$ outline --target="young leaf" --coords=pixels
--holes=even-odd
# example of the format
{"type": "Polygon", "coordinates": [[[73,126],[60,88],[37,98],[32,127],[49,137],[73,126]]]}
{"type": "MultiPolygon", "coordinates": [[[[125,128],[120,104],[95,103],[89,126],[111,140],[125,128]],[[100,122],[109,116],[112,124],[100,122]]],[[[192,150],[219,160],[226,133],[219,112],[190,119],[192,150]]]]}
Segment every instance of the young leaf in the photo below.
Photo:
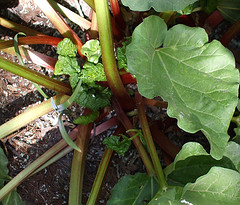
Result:
{"type": "Polygon", "coordinates": [[[122,0],[122,2],[124,6],[128,6],[131,10],[136,11],[146,11],[150,9],[151,7],[155,9],[157,12],[170,11],[174,11],[181,10],[188,6],[188,5],[193,3],[197,1],[198,0],[183,0],[185,1],[179,0],[139,0],[122,0]]]}
{"type": "Polygon", "coordinates": [[[127,64],[126,51],[126,46],[131,42],[131,38],[129,38],[124,42],[122,43],[122,47],[118,47],[117,50],[117,55],[118,67],[119,69],[123,68],[128,72],[129,72],[127,68],[127,64]]]}
{"type": "Polygon", "coordinates": [[[57,52],[59,55],[71,57],[75,57],[77,52],[77,48],[69,38],[65,38],[60,42],[59,43],[57,47],[57,52]]]}
{"type": "Polygon", "coordinates": [[[81,116],[74,120],[73,123],[78,124],[80,124],[85,125],[93,122],[97,119],[99,115],[99,111],[95,111],[90,114],[88,115],[81,116]]]}
{"type": "Polygon", "coordinates": [[[239,204],[240,198],[240,173],[235,171],[219,167],[213,167],[207,174],[203,176],[198,178],[195,183],[189,183],[184,187],[183,194],[181,198],[190,203],[195,204],[207,204],[230,205],[235,205],[239,204]]]}
{"type": "Polygon", "coordinates": [[[190,182],[195,182],[196,179],[201,176],[207,173],[213,166],[217,166],[227,168],[234,170],[238,170],[234,163],[229,156],[224,156],[221,160],[217,160],[211,157],[203,148],[199,143],[191,142],[189,142],[184,145],[182,149],[177,155],[173,163],[165,169],[165,174],[170,185],[171,184],[176,185],[183,186],[190,182]]]}
{"type": "Polygon", "coordinates": [[[157,194],[155,196],[150,202],[148,205],[157,205],[161,204],[166,205],[180,205],[184,204],[180,202],[181,197],[183,189],[182,187],[170,187],[166,190],[168,191],[160,190],[159,190],[157,194]]]}
{"type": "Polygon", "coordinates": [[[100,44],[98,40],[90,40],[86,42],[83,46],[81,50],[81,53],[87,57],[88,61],[93,63],[97,64],[99,60],[99,58],[101,55],[101,49],[100,44]]]}
{"type": "Polygon", "coordinates": [[[109,100],[111,96],[111,92],[108,88],[104,88],[96,85],[95,87],[89,87],[83,86],[83,90],[82,91],[78,93],[78,97],[75,100],[76,103],[82,106],[94,110],[92,111],[96,111],[110,104],[110,102],[109,100]]]}
{"type": "Polygon", "coordinates": [[[68,75],[72,75],[72,74],[80,72],[80,67],[76,58],[65,56],[60,55],[59,57],[58,55],[58,60],[55,66],[54,74],[57,75],[61,75],[65,74],[68,75]]]}
{"type": "Polygon", "coordinates": [[[118,136],[111,135],[113,136],[107,137],[105,138],[103,142],[107,147],[107,148],[111,149],[115,151],[119,154],[123,156],[124,156],[125,152],[129,149],[129,147],[131,144],[131,140],[129,140],[126,136],[122,135],[124,139],[121,141],[120,142],[120,137],[118,136]]]}
{"type": "Polygon", "coordinates": [[[72,73],[69,78],[69,81],[72,88],[75,88],[77,85],[80,79],[79,73],[72,73]]]}
{"type": "Polygon", "coordinates": [[[92,63],[88,62],[86,62],[83,67],[81,74],[81,78],[85,84],[90,85],[96,81],[105,81],[107,80],[104,71],[103,65],[101,63],[97,63],[96,65],[92,63]]]}
{"type": "Polygon", "coordinates": [[[156,177],[150,177],[143,173],[137,173],[134,175],[129,175],[122,177],[112,190],[110,199],[107,203],[107,205],[144,205],[148,203],[154,196],[157,192],[159,188],[159,186],[155,178],[156,177]]]}
{"type": "Polygon", "coordinates": [[[156,16],[150,16],[143,21],[135,30],[132,37],[132,41],[127,47],[127,59],[129,71],[137,77],[139,92],[144,96],[148,98],[152,98],[156,96],[160,96],[166,101],[168,101],[168,115],[178,119],[178,126],[188,132],[193,133],[200,130],[204,133],[211,145],[211,155],[215,158],[219,160],[222,156],[229,137],[227,133],[229,124],[238,101],[239,72],[235,67],[235,61],[232,54],[216,40],[208,44],[208,36],[204,29],[198,28],[192,28],[182,25],[176,25],[167,32],[167,27],[163,20],[156,16]]]}

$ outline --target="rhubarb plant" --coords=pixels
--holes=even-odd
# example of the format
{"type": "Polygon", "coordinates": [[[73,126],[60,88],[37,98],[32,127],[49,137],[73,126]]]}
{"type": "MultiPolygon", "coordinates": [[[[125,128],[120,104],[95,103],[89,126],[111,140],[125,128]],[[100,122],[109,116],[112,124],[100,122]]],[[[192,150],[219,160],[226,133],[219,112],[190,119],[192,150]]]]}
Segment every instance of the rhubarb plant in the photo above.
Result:
{"type": "MultiPolygon", "coordinates": [[[[225,4],[223,0],[208,5],[206,1],[188,0],[184,1],[154,0],[121,0],[123,6],[128,7],[140,17],[135,23],[140,25],[130,25],[123,21],[129,15],[122,15],[118,1],[114,0],[110,1],[112,15],[110,15],[108,0],[86,0],[92,10],[92,22],[86,20],[53,1],[35,1],[64,37],[63,39],[45,36],[19,25],[14,25],[20,31],[25,30],[27,35],[40,35],[36,37],[23,37],[18,39],[19,45],[26,44],[49,44],[57,47],[58,61],[40,55],[54,71],[54,79],[4,59],[0,57],[0,67],[6,70],[61,93],[57,95],[0,126],[0,138],[5,137],[40,116],[53,110],[60,112],[60,117],[64,114],[69,114],[70,110],[65,110],[74,102],[85,108],[84,113],[72,122],[79,125],[68,135],[61,120],[59,124],[62,131],[66,137],[47,152],[12,179],[7,176],[6,157],[1,155],[0,189],[0,200],[2,204],[7,204],[19,197],[16,192],[16,187],[26,178],[39,171],[63,156],[74,148],[74,153],[70,183],[69,204],[82,204],[83,178],[87,148],[91,133],[98,134],[116,125],[118,126],[113,135],[104,139],[103,143],[106,147],[88,200],[86,204],[98,204],[98,196],[114,150],[123,157],[132,143],[136,146],[147,173],[138,173],[122,177],[112,190],[108,205],[157,204],[227,204],[238,205],[240,198],[240,147],[239,142],[240,119],[238,102],[239,72],[235,67],[235,60],[232,53],[217,40],[209,41],[208,36],[203,28],[189,27],[183,24],[173,25],[175,21],[181,13],[187,14],[198,10],[198,5],[202,6],[202,10],[209,13],[225,4]],[[164,135],[164,130],[160,130],[154,121],[146,115],[145,108],[149,105],[154,106],[167,107],[165,115],[177,119],[177,126],[190,134],[201,130],[210,144],[210,154],[199,143],[191,142],[184,144],[181,150],[164,135]],[[55,9],[72,20],[77,21],[83,28],[90,29],[90,36],[95,36],[98,29],[99,38],[89,40],[83,43],[76,34],[63,20],[55,9]],[[156,147],[155,141],[163,151],[164,160],[167,166],[163,169],[156,147]],[[231,141],[228,133],[231,120],[236,126],[235,130],[236,135],[231,141]],[[115,112],[117,116],[104,122],[98,121],[109,114],[109,109],[115,112]],[[123,84],[137,83],[137,90],[127,90],[123,84]],[[152,99],[159,96],[163,101],[152,99]],[[100,122],[97,128],[92,125],[100,122]],[[128,32],[134,27],[133,33],[128,32]],[[58,79],[64,79],[68,84],[58,79]],[[108,111],[104,109],[108,105],[108,111]]],[[[0,49],[9,49],[13,44],[12,40],[0,43],[0,49]]]]}

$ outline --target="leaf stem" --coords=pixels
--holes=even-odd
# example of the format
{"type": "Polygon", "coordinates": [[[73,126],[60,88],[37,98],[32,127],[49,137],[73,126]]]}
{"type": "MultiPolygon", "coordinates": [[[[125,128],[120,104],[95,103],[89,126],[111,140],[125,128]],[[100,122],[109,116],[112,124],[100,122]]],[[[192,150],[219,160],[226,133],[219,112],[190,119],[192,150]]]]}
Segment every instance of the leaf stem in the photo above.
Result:
{"type": "Polygon", "coordinates": [[[150,155],[153,163],[158,180],[160,185],[163,190],[167,188],[168,186],[166,181],[164,175],[160,162],[152,137],[147,120],[144,108],[144,105],[142,97],[137,91],[135,94],[135,98],[137,106],[139,118],[145,138],[150,155]]]}
{"type": "MultiPolygon", "coordinates": [[[[38,44],[45,44],[55,46],[57,46],[60,41],[62,41],[62,39],[60,38],[48,36],[29,36],[25,37],[20,37],[18,40],[18,44],[21,45],[38,44]]],[[[4,41],[0,42],[0,49],[4,49],[6,48],[13,47],[14,45],[14,41],[12,40],[6,40],[8,41],[4,41]]]]}
{"type": "Polygon", "coordinates": [[[117,67],[114,53],[113,42],[111,26],[110,15],[108,7],[108,1],[106,0],[96,0],[98,1],[93,1],[95,2],[95,6],[97,18],[99,32],[99,36],[101,47],[102,53],[102,57],[104,69],[109,86],[116,97],[120,103],[125,109],[129,109],[132,108],[132,104],[133,102],[129,95],[124,87],[119,74],[118,71],[117,67]]]}
{"type": "Polygon", "coordinates": [[[113,151],[113,150],[107,148],[104,153],[98,169],[93,186],[93,187],[91,191],[90,195],[87,202],[87,205],[92,205],[96,204],[96,203],[101,186],[110,161],[113,151]]]}
{"type": "Polygon", "coordinates": [[[33,82],[46,87],[47,88],[52,89],[61,93],[68,94],[70,95],[72,92],[70,85],[67,84],[57,80],[51,78],[28,68],[17,64],[8,60],[4,58],[0,57],[0,68],[10,72],[27,79],[33,82]]]}
{"type": "Polygon", "coordinates": [[[69,197],[69,205],[74,205],[81,204],[82,198],[83,179],[85,166],[86,157],[88,144],[90,138],[90,134],[92,125],[92,123],[91,123],[87,125],[80,125],[78,132],[78,137],[77,135],[76,143],[81,152],[79,152],[75,150],[74,153],[72,164],[70,184],[69,197]]]}
{"type": "Polygon", "coordinates": [[[112,12],[114,18],[121,28],[124,29],[125,27],[125,23],[123,19],[122,14],[121,14],[119,5],[118,0],[110,0],[112,12]]]}
{"type": "Polygon", "coordinates": [[[17,32],[23,32],[27,35],[36,36],[48,36],[46,35],[28,27],[24,26],[20,24],[18,24],[9,20],[5,19],[1,17],[0,18],[0,25],[6,28],[8,28],[17,32]]]}
{"type": "MultiPolygon", "coordinates": [[[[15,131],[26,125],[32,121],[49,112],[53,110],[53,108],[51,104],[51,100],[49,98],[48,100],[43,102],[40,104],[30,108],[28,110],[12,119],[0,126],[0,139],[4,138],[5,137],[15,131]]],[[[56,103],[57,104],[61,104],[65,102],[69,97],[70,96],[59,94],[53,97],[53,98],[56,103]]]]}
{"type": "Polygon", "coordinates": [[[34,0],[34,1],[44,13],[54,25],[62,35],[66,38],[70,38],[74,43],[77,47],[78,53],[82,58],[83,56],[81,53],[81,49],[83,44],[82,42],[75,32],[70,28],[59,14],[55,11],[51,5],[47,0],[43,0],[39,1],[38,0],[34,0]]]}
{"type": "MultiPolygon", "coordinates": [[[[87,205],[92,205],[96,204],[97,199],[102,186],[103,181],[112,156],[113,152],[113,150],[106,148],[106,149],[103,155],[95,178],[94,183],[91,190],[90,195],[87,202],[87,205]]],[[[124,127],[121,125],[119,125],[116,130],[115,129],[114,135],[118,135],[124,131],[124,127]]]]}
{"type": "MultiPolygon", "coordinates": [[[[28,177],[43,164],[54,156],[60,151],[66,147],[67,145],[65,141],[66,140],[61,140],[55,145],[42,155],[36,160],[27,167],[16,176],[1,189],[0,190],[0,201],[13,190],[18,186],[28,177]]],[[[74,137],[75,139],[75,133],[72,133],[74,134],[69,136],[73,139],[74,137]]]]}
{"type": "Polygon", "coordinates": [[[48,0],[48,1],[55,10],[59,12],[73,22],[78,25],[87,30],[91,27],[91,22],[82,17],[74,12],[65,7],[53,0],[48,0]]]}
{"type": "MultiPolygon", "coordinates": [[[[133,142],[137,149],[142,159],[147,171],[149,176],[153,176],[155,172],[151,160],[150,160],[148,155],[143,145],[140,140],[139,136],[133,138],[133,142]]],[[[132,124],[124,112],[121,107],[118,103],[116,99],[113,99],[112,103],[117,114],[118,118],[125,128],[126,130],[130,130],[134,129],[133,125],[132,124]]],[[[128,132],[128,133],[132,138],[135,134],[136,136],[136,132],[128,132]]]]}

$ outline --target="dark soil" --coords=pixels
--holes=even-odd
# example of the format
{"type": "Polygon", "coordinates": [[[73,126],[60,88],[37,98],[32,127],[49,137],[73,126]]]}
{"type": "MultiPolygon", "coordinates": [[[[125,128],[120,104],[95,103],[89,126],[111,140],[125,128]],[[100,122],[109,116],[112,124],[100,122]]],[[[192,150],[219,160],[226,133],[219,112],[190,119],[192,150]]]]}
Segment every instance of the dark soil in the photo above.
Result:
{"type": "MultiPolygon", "coordinates": [[[[14,178],[17,174],[54,145],[62,138],[58,129],[57,120],[58,113],[53,111],[28,124],[28,125],[8,136],[1,144],[9,160],[9,175],[14,178]]],[[[28,205],[48,204],[57,205],[68,203],[68,197],[71,168],[71,164],[73,153],[71,152],[60,160],[24,181],[18,188],[18,192],[28,205]]],[[[11,119],[31,107],[44,101],[43,97],[37,92],[31,82],[8,72],[0,69],[0,125],[11,119]]],[[[41,11],[37,8],[32,0],[7,1],[0,0],[0,16],[21,24],[25,25],[52,36],[61,36],[58,32],[41,11]]],[[[99,199],[97,204],[105,204],[110,195],[110,191],[120,178],[127,174],[133,174],[137,172],[145,172],[142,162],[135,148],[132,146],[123,158],[117,154],[114,155],[102,188],[99,199]]],[[[83,194],[83,204],[86,204],[100,161],[105,149],[102,143],[104,137],[111,135],[113,130],[109,130],[99,135],[94,137],[90,141],[88,149],[84,179],[83,194]]],[[[166,132],[165,134],[179,146],[188,141],[198,141],[208,148],[208,143],[201,133],[193,135],[187,134],[180,130],[174,122],[166,132]]],[[[31,48],[56,58],[57,58],[55,47],[47,46],[35,46],[31,48]]],[[[0,39],[7,39],[12,38],[16,33],[0,26],[0,39]]],[[[53,72],[29,62],[25,65],[31,68],[47,75],[51,75],[53,72]]],[[[154,115],[159,112],[166,118],[165,110],[148,108],[148,114],[154,115]]],[[[76,126],[66,117],[64,124],[70,131],[76,126]]],[[[18,62],[17,57],[9,55],[1,51],[0,55],[13,61],[18,62]]],[[[78,28],[77,33],[83,40],[84,32],[78,28]]],[[[49,96],[53,96],[55,93],[49,90],[44,90],[49,96]]],[[[70,23],[71,27],[76,28],[76,24],[70,23]]]]}

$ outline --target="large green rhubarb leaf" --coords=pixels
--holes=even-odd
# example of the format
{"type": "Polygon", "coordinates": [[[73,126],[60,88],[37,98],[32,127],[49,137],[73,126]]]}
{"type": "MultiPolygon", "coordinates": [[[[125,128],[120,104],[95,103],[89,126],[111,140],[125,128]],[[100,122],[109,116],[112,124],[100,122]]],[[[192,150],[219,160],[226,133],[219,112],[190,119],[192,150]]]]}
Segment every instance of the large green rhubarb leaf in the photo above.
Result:
{"type": "Polygon", "coordinates": [[[154,196],[157,192],[159,188],[159,186],[157,182],[154,177],[150,177],[143,173],[137,173],[134,175],[127,175],[121,178],[119,181],[114,187],[111,192],[111,196],[109,202],[108,200],[107,205],[144,205],[148,203],[154,196]]]}
{"type": "Polygon", "coordinates": [[[127,47],[126,53],[129,71],[137,77],[139,92],[144,96],[151,99],[155,96],[160,96],[166,101],[168,101],[168,115],[178,119],[178,126],[188,132],[193,133],[202,130],[209,141],[211,146],[211,155],[215,158],[219,160],[222,156],[229,137],[227,131],[230,121],[238,101],[238,88],[239,74],[237,69],[235,69],[235,61],[231,52],[221,45],[221,43],[215,40],[208,44],[208,37],[204,29],[198,28],[192,28],[182,25],[177,25],[167,31],[167,27],[163,20],[156,16],[150,16],[143,21],[135,30],[132,37],[132,41],[127,47]]]}
{"type": "Polygon", "coordinates": [[[191,183],[187,184],[184,188],[181,202],[185,201],[185,204],[204,205],[208,204],[227,205],[238,205],[240,201],[240,173],[235,171],[224,168],[218,167],[213,167],[207,174],[203,176],[198,178],[195,183],[191,183]]]}
{"type": "Polygon", "coordinates": [[[237,166],[239,162],[237,151],[237,147],[228,144],[227,148],[223,157],[221,160],[217,160],[211,157],[204,149],[199,143],[193,142],[189,142],[184,145],[181,150],[177,155],[173,163],[164,170],[167,180],[170,185],[174,185],[183,186],[191,182],[195,182],[197,178],[205,174],[207,174],[210,169],[215,166],[223,167],[237,171],[237,166]],[[232,147],[232,151],[228,150],[232,147]]]}
{"type": "Polygon", "coordinates": [[[122,0],[123,5],[128,6],[131,10],[138,11],[146,11],[150,9],[152,6],[156,11],[160,12],[165,11],[174,11],[181,10],[188,6],[188,5],[193,3],[197,1],[197,0],[157,0],[122,0]]]}
{"type": "Polygon", "coordinates": [[[163,190],[159,190],[157,194],[155,196],[148,204],[149,205],[162,205],[160,204],[167,205],[182,205],[181,201],[181,197],[183,189],[182,187],[168,187],[167,191],[163,190]]]}

